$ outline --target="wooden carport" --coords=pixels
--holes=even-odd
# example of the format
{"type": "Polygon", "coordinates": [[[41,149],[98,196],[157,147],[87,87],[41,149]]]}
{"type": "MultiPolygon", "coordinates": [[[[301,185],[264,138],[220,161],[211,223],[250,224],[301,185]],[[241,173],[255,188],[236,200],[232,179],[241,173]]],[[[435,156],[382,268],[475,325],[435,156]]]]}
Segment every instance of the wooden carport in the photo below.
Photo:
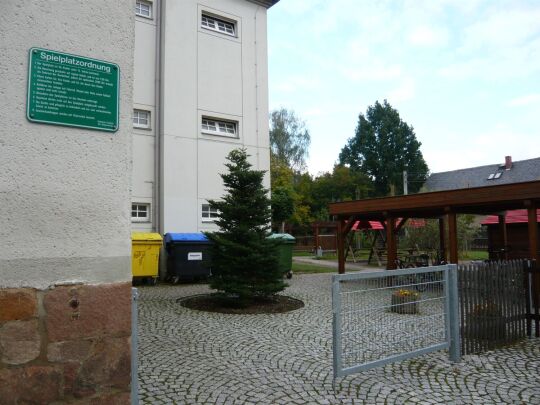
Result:
{"type": "Polygon", "coordinates": [[[444,245],[444,236],[446,231],[444,225],[445,216],[448,224],[448,258],[451,263],[458,263],[458,250],[456,214],[499,215],[500,221],[504,221],[504,214],[506,210],[526,209],[528,214],[528,234],[530,258],[538,261],[538,228],[536,220],[536,211],[540,206],[540,181],[527,182],[462,189],[431,192],[400,196],[360,200],[328,204],[330,214],[336,216],[338,221],[338,251],[339,273],[345,273],[345,260],[344,241],[352,226],[357,220],[372,220],[379,221],[385,226],[387,237],[387,269],[395,269],[395,262],[397,255],[396,233],[405,221],[400,222],[400,226],[396,226],[396,219],[400,217],[405,219],[414,218],[439,218],[441,249],[446,252],[444,245]]]}

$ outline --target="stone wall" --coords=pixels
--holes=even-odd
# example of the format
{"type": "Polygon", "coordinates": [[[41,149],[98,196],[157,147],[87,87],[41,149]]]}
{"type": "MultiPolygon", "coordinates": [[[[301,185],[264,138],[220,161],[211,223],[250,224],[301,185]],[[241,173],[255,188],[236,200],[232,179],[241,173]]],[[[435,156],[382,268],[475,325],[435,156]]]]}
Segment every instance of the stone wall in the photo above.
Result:
{"type": "Polygon", "coordinates": [[[131,306],[130,295],[131,285],[126,283],[93,286],[84,284],[60,286],[43,291],[28,288],[0,290],[0,404],[35,403],[49,403],[60,400],[77,404],[128,404],[130,399],[130,328],[131,306]]]}

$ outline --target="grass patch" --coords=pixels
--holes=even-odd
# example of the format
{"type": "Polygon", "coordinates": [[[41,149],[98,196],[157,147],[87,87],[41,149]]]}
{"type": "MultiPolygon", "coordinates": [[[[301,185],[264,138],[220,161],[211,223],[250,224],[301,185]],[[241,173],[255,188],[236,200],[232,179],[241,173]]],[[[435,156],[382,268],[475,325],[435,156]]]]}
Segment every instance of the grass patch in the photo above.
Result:
{"type": "Polygon", "coordinates": [[[485,260],[489,259],[489,255],[487,251],[465,251],[467,252],[462,252],[460,256],[460,259],[465,260],[485,260]]]}
{"type": "Polygon", "coordinates": [[[292,268],[293,274],[301,274],[301,273],[305,274],[328,273],[336,273],[337,269],[330,267],[324,266],[320,266],[309,264],[292,262],[292,268]]]}
{"type": "Polygon", "coordinates": [[[314,253],[313,252],[303,251],[293,251],[293,256],[304,257],[313,257],[314,255],[314,253]]]}

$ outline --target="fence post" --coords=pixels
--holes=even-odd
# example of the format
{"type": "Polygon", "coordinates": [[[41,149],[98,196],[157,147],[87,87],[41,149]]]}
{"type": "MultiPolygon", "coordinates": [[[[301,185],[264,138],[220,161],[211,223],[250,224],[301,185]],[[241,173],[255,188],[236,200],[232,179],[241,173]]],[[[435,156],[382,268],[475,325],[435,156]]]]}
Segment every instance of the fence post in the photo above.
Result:
{"type": "Polygon", "coordinates": [[[333,372],[334,370],[333,380],[334,386],[336,378],[340,375],[342,365],[341,356],[341,304],[340,288],[339,281],[334,274],[332,282],[332,291],[333,313],[333,372]]]}
{"type": "Polygon", "coordinates": [[[448,267],[448,292],[449,308],[450,330],[450,345],[449,352],[450,360],[454,362],[460,361],[461,357],[460,329],[459,312],[459,301],[457,277],[457,264],[450,264],[448,267]]]}
{"type": "Polygon", "coordinates": [[[139,297],[137,288],[132,288],[132,296],[131,319],[131,405],[138,405],[139,401],[138,400],[138,304],[137,302],[139,297]]]}

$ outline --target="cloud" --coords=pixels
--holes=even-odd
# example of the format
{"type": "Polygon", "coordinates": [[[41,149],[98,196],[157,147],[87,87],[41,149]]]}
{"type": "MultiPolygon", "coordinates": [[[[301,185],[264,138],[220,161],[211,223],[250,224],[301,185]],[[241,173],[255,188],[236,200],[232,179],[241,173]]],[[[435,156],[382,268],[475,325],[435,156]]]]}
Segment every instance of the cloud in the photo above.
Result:
{"type": "Polygon", "coordinates": [[[394,103],[398,103],[410,100],[414,98],[416,91],[416,87],[415,82],[412,78],[408,78],[401,82],[401,83],[398,87],[389,92],[387,97],[388,101],[392,104],[394,103]]]}
{"type": "Polygon", "coordinates": [[[518,107],[527,106],[532,104],[536,104],[540,103],[540,93],[535,93],[537,94],[532,94],[515,98],[509,101],[508,105],[512,107],[518,107]]]}
{"type": "Polygon", "coordinates": [[[520,77],[536,73],[540,71],[540,18],[540,7],[533,8],[519,7],[522,3],[504,3],[499,7],[487,7],[475,17],[476,22],[456,31],[455,35],[459,42],[456,48],[452,53],[452,62],[439,69],[438,74],[444,78],[459,79],[475,78],[493,80],[520,77]]]}
{"type": "Polygon", "coordinates": [[[499,125],[485,131],[477,133],[453,133],[440,131],[441,138],[433,142],[423,141],[423,153],[431,172],[438,172],[498,163],[502,163],[505,156],[511,155],[514,161],[537,157],[535,149],[531,146],[536,145],[536,134],[528,133],[515,130],[499,125]]]}
{"type": "Polygon", "coordinates": [[[424,25],[415,27],[410,31],[407,39],[412,45],[421,46],[432,47],[439,46],[443,46],[447,44],[449,35],[447,30],[443,28],[436,28],[424,25]]]}
{"type": "Polygon", "coordinates": [[[294,76],[287,78],[275,85],[276,90],[283,92],[292,92],[302,90],[308,90],[312,91],[318,89],[322,83],[320,77],[312,75],[307,77],[301,76],[294,76]]]}

